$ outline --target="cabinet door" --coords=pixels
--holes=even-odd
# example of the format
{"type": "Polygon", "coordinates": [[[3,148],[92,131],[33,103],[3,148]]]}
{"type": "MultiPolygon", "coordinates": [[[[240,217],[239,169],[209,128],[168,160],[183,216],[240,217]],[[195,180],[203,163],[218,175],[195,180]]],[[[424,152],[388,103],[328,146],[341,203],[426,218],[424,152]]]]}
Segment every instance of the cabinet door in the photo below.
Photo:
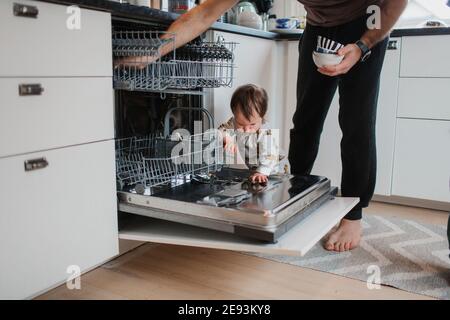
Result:
{"type": "Polygon", "coordinates": [[[283,129],[285,106],[279,102],[282,79],[284,77],[283,70],[279,65],[281,65],[281,58],[278,54],[279,47],[277,42],[272,40],[256,38],[255,37],[214,31],[211,35],[215,41],[218,37],[223,37],[225,41],[234,42],[238,44],[235,51],[235,65],[233,86],[230,88],[224,88],[214,89],[213,96],[214,115],[216,123],[216,126],[228,120],[232,115],[230,107],[230,102],[232,95],[236,88],[242,85],[251,83],[262,86],[267,92],[269,97],[269,103],[268,112],[266,119],[270,124],[271,128],[276,129],[283,129]]]}
{"type": "MultiPolygon", "coordinates": [[[[392,173],[395,139],[395,133],[397,102],[399,81],[400,51],[401,43],[401,39],[397,38],[390,39],[389,49],[387,50],[382,72],[377,114],[376,138],[377,144],[377,178],[375,194],[384,195],[391,195],[391,190],[392,173]]],[[[337,92],[327,116],[322,134],[318,157],[313,169],[313,174],[322,175],[326,176],[332,180],[333,184],[339,186],[341,181],[341,173],[342,167],[340,155],[340,142],[342,135],[338,122],[339,104],[339,96],[337,92]]]]}
{"type": "Polygon", "coordinates": [[[437,35],[435,36],[425,36],[403,37],[402,42],[401,73],[400,71],[401,77],[450,77],[450,61],[449,57],[450,47],[450,35],[437,35]]]}
{"type": "Polygon", "coordinates": [[[438,120],[450,120],[450,105],[449,98],[450,78],[401,78],[400,81],[398,105],[398,117],[407,118],[427,119],[438,120]]]}
{"type": "Polygon", "coordinates": [[[399,80],[400,58],[402,47],[402,38],[391,38],[386,55],[381,75],[381,79],[378,105],[377,110],[376,140],[377,144],[377,180],[375,190],[375,194],[387,196],[391,195],[392,175],[395,145],[395,135],[397,108],[397,104],[399,88],[399,80]]]}
{"type": "Polygon", "coordinates": [[[112,76],[111,16],[109,13],[72,7],[40,1],[18,0],[1,0],[0,5],[0,43],[2,43],[0,65],[0,77],[57,76],[112,76]],[[14,12],[17,6],[29,6],[24,9],[30,13],[36,10],[36,17],[21,16],[14,12]]]}
{"type": "Polygon", "coordinates": [[[449,177],[450,179],[450,121],[419,120],[413,119],[397,119],[397,126],[396,144],[393,183],[393,194],[400,196],[439,201],[446,202],[450,202],[449,177]]]}
{"type": "Polygon", "coordinates": [[[2,182],[0,189],[1,198],[0,211],[0,250],[2,257],[0,267],[0,299],[23,299],[37,294],[65,281],[73,273],[68,273],[68,266],[76,265],[83,271],[98,265],[118,253],[116,193],[115,194],[114,141],[108,141],[7,158],[0,160],[0,175],[2,182]],[[25,171],[25,162],[34,159],[42,159],[35,162],[37,169],[29,171],[25,171]]]}

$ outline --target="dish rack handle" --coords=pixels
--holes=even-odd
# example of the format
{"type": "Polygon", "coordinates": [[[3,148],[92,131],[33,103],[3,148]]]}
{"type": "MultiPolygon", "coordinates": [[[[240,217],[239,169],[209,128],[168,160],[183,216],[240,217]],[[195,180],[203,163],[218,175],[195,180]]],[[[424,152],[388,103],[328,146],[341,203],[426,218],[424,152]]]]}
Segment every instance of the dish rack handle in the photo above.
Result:
{"type": "Polygon", "coordinates": [[[170,117],[172,113],[173,112],[177,110],[193,111],[193,110],[197,111],[201,111],[204,115],[205,114],[208,119],[209,123],[209,128],[213,128],[214,126],[214,119],[212,115],[209,111],[204,108],[197,108],[195,109],[187,107],[175,107],[170,109],[169,109],[166,114],[164,120],[164,137],[169,137],[170,135],[170,117]]]}

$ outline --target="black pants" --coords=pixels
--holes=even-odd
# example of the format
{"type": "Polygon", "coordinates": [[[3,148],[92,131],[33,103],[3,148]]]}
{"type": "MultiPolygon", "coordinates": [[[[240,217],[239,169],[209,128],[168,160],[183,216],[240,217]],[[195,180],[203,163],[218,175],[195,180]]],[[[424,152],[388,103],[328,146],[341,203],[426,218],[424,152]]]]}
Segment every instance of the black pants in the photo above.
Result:
{"type": "Polygon", "coordinates": [[[335,27],[319,27],[307,25],[299,45],[299,65],[297,85],[297,107],[293,119],[294,126],[290,133],[289,159],[292,173],[301,175],[310,174],[319,149],[320,136],[327,113],[337,88],[339,88],[339,124],[343,134],[341,145],[342,173],[341,192],[343,196],[360,197],[360,203],[344,218],[352,220],[362,219],[362,208],[367,207],[373,195],[376,178],[376,151],[375,128],[380,76],[388,40],[382,41],[373,48],[371,57],[365,62],[356,64],[347,74],[336,77],[330,77],[319,73],[312,59],[312,53],[317,44],[317,37],[320,35],[345,45],[356,42],[366,31],[366,17],[362,17],[349,23],[335,27]]]}

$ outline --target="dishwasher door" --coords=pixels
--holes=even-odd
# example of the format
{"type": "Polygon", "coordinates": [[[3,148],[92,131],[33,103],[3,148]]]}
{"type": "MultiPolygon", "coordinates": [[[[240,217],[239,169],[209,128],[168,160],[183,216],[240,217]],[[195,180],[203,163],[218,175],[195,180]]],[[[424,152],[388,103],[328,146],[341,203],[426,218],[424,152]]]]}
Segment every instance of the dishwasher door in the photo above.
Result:
{"type": "Polygon", "coordinates": [[[302,255],[335,225],[359,200],[352,198],[335,198],[335,188],[330,187],[330,182],[327,178],[316,176],[302,176],[280,175],[270,177],[268,184],[249,191],[238,177],[246,177],[249,171],[223,168],[221,176],[231,177],[237,183],[225,184],[197,183],[193,181],[149,195],[129,192],[119,192],[119,210],[128,213],[121,216],[119,233],[121,238],[125,239],[226,249],[243,251],[266,252],[285,254],[302,255]],[[221,199],[238,199],[243,196],[237,203],[226,202],[226,205],[219,205],[221,199]],[[233,195],[228,198],[224,195],[233,195]]]}
{"type": "Polygon", "coordinates": [[[329,200],[279,238],[276,243],[269,243],[232,234],[203,228],[164,220],[135,215],[127,215],[126,219],[119,230],[119,238],[124,239],[155,243],[188,246],[268,254],[296,256],[303,256],[317,243],[359,202],[359,198],[345,198],[337,197],[332,200],[329,200]]]}
{"type": "Polygon", "coordinates": [[[153,192],[148,187],[144,194],[138,194],[132,190],[128,192],[119,192],[120,210],[125,212],[222,231],[269,242],[274,242],[296,224],[310,214],[322,204],[334,196],[335,192],[327,178],[318,176],[294,176],[286,174],[271,175],[265,185],[251,184],[248,180],[248,170],[224,167],[202,182],[195,179],[173,187],[153,192]]]}

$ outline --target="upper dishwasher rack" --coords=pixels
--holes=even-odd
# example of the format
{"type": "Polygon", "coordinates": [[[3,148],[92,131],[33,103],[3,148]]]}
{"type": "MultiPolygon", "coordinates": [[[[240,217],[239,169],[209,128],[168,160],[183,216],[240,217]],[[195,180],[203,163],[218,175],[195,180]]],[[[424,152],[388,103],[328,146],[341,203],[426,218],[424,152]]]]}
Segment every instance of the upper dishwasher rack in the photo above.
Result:
{"type": "Polygon", "coordinates": [[[175,46],[175,34],[151,31],[114,31],[113,36],[113,53],[115,58],[114,77],[114,88],[133,91],[143,91],[164,92],[168,90],[191,90],[205,88],[232,87],[234,62],[234,51],[236,44],[219,39],[215,42],[196,41],[188,44],[176,51],[175,46]],[[164,57],[160,57],[162,46],[172,46],[172,52],[164,57]]]}

